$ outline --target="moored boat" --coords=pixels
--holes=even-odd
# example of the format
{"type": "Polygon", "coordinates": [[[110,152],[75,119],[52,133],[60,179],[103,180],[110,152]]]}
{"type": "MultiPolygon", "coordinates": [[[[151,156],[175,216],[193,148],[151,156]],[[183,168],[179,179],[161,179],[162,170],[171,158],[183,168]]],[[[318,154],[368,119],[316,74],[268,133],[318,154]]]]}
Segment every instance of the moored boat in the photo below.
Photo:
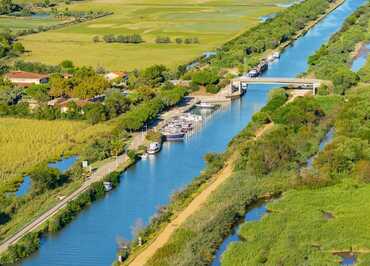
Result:
{"type": "Polygon", "coordinates": [[[159,152],[161,148],[161,144],[158,142],[153,142],[152,144],[151,142],[147,151],[148,154],[154,154],[159,152]]]}
{"type": "Polygon", "coordinates": [[[182,141],[184,139],[185,135],[185,133],[180,130],[165,130],[167,131],[163,131],[162,133],[166,141],[182,141]]]}
{"type": "Polygon", "coordinates": [[[202,108],[208,109],[212,109],[216,106],[215,105],[210,103],[205,102],[201,102],[198,104],[196,104],[197,107],[202,108]]]}

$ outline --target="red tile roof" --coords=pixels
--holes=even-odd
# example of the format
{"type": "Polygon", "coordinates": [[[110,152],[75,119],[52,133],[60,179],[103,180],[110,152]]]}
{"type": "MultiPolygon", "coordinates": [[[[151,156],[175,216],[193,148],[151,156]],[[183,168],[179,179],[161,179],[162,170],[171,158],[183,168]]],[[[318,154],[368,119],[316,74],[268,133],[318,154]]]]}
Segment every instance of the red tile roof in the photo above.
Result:
{"type": "Polygon", "coordinates": [[[42,74],[30,72],[20,71],[12,71],[10,72],[5,74],[5,76],[9,79],[41,79],[48,78],[48,75],[46,74],[42,74]]]}

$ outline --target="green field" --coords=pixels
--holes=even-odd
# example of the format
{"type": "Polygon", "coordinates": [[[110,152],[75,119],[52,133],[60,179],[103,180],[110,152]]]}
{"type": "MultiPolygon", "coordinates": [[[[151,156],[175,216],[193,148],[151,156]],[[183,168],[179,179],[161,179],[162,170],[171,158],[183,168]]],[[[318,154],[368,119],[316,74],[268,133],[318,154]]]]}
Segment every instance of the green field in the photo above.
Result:
{"type": "Polygon", "coordinates": [[[0,30],[10,29],[11,30],[15,32],[22,30],[30,29],[34,29],[37,28],[41,26],[45,27],[46,26],[50,26],[59,24],[63,22],[62,20],[54,18],[55,17],[13,17],[0,17],[0,30]]]}
{"type": "Polygon", "coordinates": [[[332,254],[339,251],[353,251],[357,256],[356,265],[369,265],[370,261],[369,250],[370,243],[368,222],[370,218],[370,205],[367,200],[370,190],[370,185],[360,185],[348,180],[335,186],[314,190],[295,190],[287,192],[281,199],[268,205],[268,209],[272,212],[263,217],[261,221],[248,222],[243,225],[240,232],[241,236],[245,240],[231,244],[222,261],[222,265],[258,265],[265,261],[264,265],[277,265],[282,262],[286,265],[339,265],[341,258],[332,254]]]}
{"type": "Polygon", "coordinates": [[[128,70],[145,67],[149,65],[161,63],[173,68],[180,63],[185,63],[207,51],[212,50],[249,28],[259,23],[259,17],[279,11],[281,8],[277,7],[276,3],[288,1],[278,0],[250,0],[246,1],[238,0],[227,1],[223,0],[177,0],[173,1],[167,0],[143,0],[139,1],[129,0],[92,0],[67,6],[72,10],[84,11],[88,10],[103,11],[113,11],[114,15],[53,31],[33,35],[22,38],[22,42],[29,51],[22,59],[32,61],[39,61],[51,64],[56,64],[66,59],[72,60],[79,65],[101,66],[113,70],[128,70]],[[139,44],[119,44],[93,43],[92,38],[97,35],[101,37],[106,34],[123,35],[137,33],[141,34],[146,43],[139,44]],[[168,36],[173,39],[177,37],[199,37],[200,44],[183,45],[174,44],[155,44],[154,40],[158,36],[168,36]]]}
{"type": "Polygon", "coordinates": [[[93,137],[110,130],[109,126],[103,123],[93,126],[90,125],[85,122],[69,121],[50,121],[8,118],[0,118],[0,192],[5,189],[9,188],[6,182],[11,182],[16,178],[20,178],[22,173],[38,163],[48,160],[56,159],[60,157],[62,153],[66,153],[76,151],[81,148],[81,144],[85,143],[93,137]]]}

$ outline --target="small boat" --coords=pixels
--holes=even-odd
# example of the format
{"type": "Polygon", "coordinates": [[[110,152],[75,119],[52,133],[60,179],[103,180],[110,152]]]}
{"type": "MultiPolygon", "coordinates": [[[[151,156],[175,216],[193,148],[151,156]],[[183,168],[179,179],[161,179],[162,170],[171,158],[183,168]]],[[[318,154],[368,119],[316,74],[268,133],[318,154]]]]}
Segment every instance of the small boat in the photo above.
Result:
{"type": "Polygon", "coordinates": [[[261,73],[267,70],[268,68],[268,63],[264,60],[263,59],[257,67],[257,71],[260,73],[261,73]]]}
{"type": "Polygon", "coordinates": [[[275,52],[272,54],[273,58],[277,59],[280,58],[280,53],[279,52],[275,52]]]}
{"type": "Polygon", "coordinates": [[[154,154],[159,152],[161,148],[161,144],[157,142],[153,142],[152,144],[151,142],[147,151],[148,154],[154,154]]]}
{"type": "Polygon", "coordinates": [[[216,106],[213,104],[205,102],[200,102],[202,103],[196,104],[197,107],[202,108],[208,109],[212,109],[216,106]]]}
{"type": "Polygon", "coordinates": [[[183,140],[185,136],[185,132],[183,132],[180,130],[165,130],[167,131],[163,131],[162,133],[165,138],[166,141],[181,141],[183,140]]]}
{"type": "Polygon", "coordinates": [[[260,74],[259,73],[256,69],[253,69],[249,71],[248,74],[249,77],[256,77],[260,74]]]}
{"type": "Polygon", "coordinates": [[[110,182],[103,182],[103,183],[105,190],[106,192],[107,190],[107,192],[112,190],[113,186],[112,188],[112,183],[110,182]]]}
{"type": "Polygon", "coordinates": [[[141,159],[144,160],[146,160],[148,158],[148,154],[146,153],[145,153],[141,155],[141,159]]]}
{"type": "Polygon", "coordinates": [[[202,121],[202,116],[194,114],[188,113],[184,114],[181,117],[183,120],[193,122],[197,122],[202,121]]]}

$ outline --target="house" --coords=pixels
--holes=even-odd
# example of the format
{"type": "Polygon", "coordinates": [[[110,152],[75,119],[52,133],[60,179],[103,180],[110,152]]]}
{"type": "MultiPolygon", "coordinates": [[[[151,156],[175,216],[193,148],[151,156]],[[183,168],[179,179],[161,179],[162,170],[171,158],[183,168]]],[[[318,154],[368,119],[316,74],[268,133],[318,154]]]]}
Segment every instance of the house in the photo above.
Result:
{"type": "Polygon", "coordinates": [[[191,82],[188,80],[170,80],[171,83],[175,86],[180,86],[189,87],[191,82]]]}
{"type": "Polygon", "coordinates": [[[126,72],[122,72],[118,71],[116,72],[110,72],[104,75],[104,76],[107,80],[112,81],[118,78],[122,78],[123,79],[127,77],[127,73],[126,72]]]}
{"type": "Polygon", "coordinates": [[[20,87],[26,87],[30,86],[34,84],[43,84],[47,83],[49,79],[48,75],[30,72],[20,71],[11,71],[7,73],[6,72],[5,76],[8,80],[14,84],[15,84],[20,87]]]}
{"type": "MultiPolygon", "coordinates": [[[[65,113],[69,111],[70,103],[74,102],[75,103],[77,107],[81,108],[81,109],[86,106],[89,102],[88,100],[83,100],[76,98],[70,98],[66,100],[57,104],[57,105],[55,106],[60,107],[61,113],[65,113]]],[[[83,114],[83,111],[80,112],[83,114]]]]}

